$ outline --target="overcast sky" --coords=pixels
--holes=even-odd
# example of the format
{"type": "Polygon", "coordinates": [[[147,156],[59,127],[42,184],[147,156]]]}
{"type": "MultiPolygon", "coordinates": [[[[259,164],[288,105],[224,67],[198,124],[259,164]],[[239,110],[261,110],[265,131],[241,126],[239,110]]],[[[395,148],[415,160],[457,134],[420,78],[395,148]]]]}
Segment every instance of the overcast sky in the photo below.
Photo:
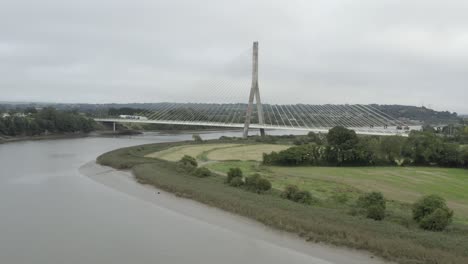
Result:
{"type": "Polygon", "coordinates": [[[462,0],[400,0],[322,0],[285,1],[263,0],[196,0],[190,1],[122,0],[0,0],[0,101],[80,102],[84,103],[186,101],[247,101],[249,89],[249,50],[254,40],[260,41],[260,89],[265,101],[279,103],[367,103],[425,105],[437,109],[468,113],[468,1],[462,0]]]}

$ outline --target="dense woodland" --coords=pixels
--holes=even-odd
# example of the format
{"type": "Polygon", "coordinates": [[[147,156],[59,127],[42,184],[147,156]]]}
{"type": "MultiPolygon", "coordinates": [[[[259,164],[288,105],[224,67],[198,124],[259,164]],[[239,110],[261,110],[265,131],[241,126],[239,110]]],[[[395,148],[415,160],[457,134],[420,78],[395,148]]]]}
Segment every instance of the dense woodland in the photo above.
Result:
{"type": "Polygon", "coordinates": [[[12,111],[0,115],[0,136],[29,136],[42,135],[52,133],[89,132],[95,129],[95,122],[91,119],[73,111],[60,111],[49,106],[38,111],[34,108],[28,108],[19,113],[12,111]]]}
{"type": "MultiPolygon", "coordinates": [[[[449,137],[428,131],[423,132],[412,131],[408,137],[394,136],[357,136],[355,132],[342,127],[334,127],[327,135],[322,138],[312,132],[307,136],[299,137],[295,140],[296,146],[283,151],[264,154],[263,163],[271,165],[284,165],[288,166],[301,165],[330,166],[385,166],[394,165],[417,166],[468,167],[468,148],[454,141],[454,137],[449,137]]],[[[461,132],[460,138],[468,139],[468,129],[466,126],[461,132]]]]}

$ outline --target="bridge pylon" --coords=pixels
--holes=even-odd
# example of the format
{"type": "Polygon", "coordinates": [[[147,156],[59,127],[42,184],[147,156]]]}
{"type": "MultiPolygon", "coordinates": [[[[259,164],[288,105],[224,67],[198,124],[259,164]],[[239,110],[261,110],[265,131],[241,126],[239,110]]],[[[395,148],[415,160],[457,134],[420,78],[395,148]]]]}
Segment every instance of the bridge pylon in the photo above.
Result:
{"type": "MultiPolygon", "coordinates": [[[[248,132],[251,120],[253,109],[254,99],[256,100],[256,104],[258,116],[258,121],[260,126],[264,126],[264,114],[260,96],[258,81],[258,42],[253,42],[252,65],[252,83],[250,92],[248,105],[247,107],[244,125],[243,136],[245,139],[248,135],[248,132]]],[[[265,136],[265,132],[264,128],[260,128],[261,136],[265,136]]]]}

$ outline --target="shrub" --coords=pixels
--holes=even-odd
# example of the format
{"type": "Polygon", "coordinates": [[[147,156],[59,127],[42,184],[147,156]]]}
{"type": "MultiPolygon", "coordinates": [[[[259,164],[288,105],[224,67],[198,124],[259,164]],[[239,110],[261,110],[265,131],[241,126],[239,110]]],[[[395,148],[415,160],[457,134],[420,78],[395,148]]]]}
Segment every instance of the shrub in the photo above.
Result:
{"type": "Polygon", "coordinates": [[[264,178],[259,178],[261,179],[258,179],[256,187],[256,191],[260,193],[260,192],[264,192],[270,190],[272,186],[270,181],[264,178]]]}
{"type": "Polygon", "coordinates": [[[380,192],[372,192],[361,195],[358,199],[358,206],[359,206],[363,208],[369,208],[370,206],[377,205],[383,207],[385,210],[386,206],[386,203],[383,194],[380,192]]]}
{"type": "Polygon", "coordinates": [[[292,200],[299,203],[310,204],[311,204],[312,200],[312,196],[310,192],[305,190],[304,190],[296,192],[293,196],[292,199],[292,200]]]}
{"type": "Polygon", "coordinates": [[[335,194],[330,198],[334,199],[332,200],[338,203],[344,204],[348,202],[349,198],[349,196],[345,193],[336,193],[338,194],[335,194]]]}
{"type": "Polygon", "coordinates": [[[250,176],[246,177],[245,182],[247,186],[255,187],[256,186],[258,181],[261,177],[260,174],[256,173],[250,176]]]}
{"type": "Polygon", "coordinates": [[[245,184],[249,190],[254,191],[258,193],[261,193],[267,191],[271,189],[271,183],[267,179],[263,178],[258,174],[253,174],[245,179],[245,184]]]}
{"type": "Polygon", "coordinates": [[[451,221],[453,213],[454,212],[445,210],[446,209],[437,208],[434,212],[422,218],[419,224],[420,227],[426,230],[437,231],[441,231],[445,229],[451,222],[451,221]]]}
{"type": "Polygon", "coordinates": [[[284,190],[281,194],[281,196],[282,198],[292,200],[295,194],[295,193],[299,192],[299,188],[295,185],[287,185],[284,190]]]}
{"type": "Polygon", "coordinates": [[[200,167],[195,170],[193,174],[198,177],[203,178],[203,177],[207,177],[211,176],[211,172],[208,168],[204,167],[200,167]]]}
{"type": "Polygon", "coordinates": [[[242,186],[244,183],[241,177],[234,177],[234,179],[233,177],[229,183],[230,186],[237,187],[242,186]]]}
{"type": "Polygon", "coordinates": [[[309,204],[316,200],[311,194],[310,192],[305,190],[301,190],[295,185],[288,185],[281,194],[280,196],[285,199],[300,203],[309,204]]]}
{"type": "Polygon", "coordinates": [[[414,203],[412,210],[413,212],[413,219],[418,222],[420,227],[427,230],[440,231],[444,229],[451,222],[453,215],[453,211],[447,207],[446,202],[443,198],[437,195],[429,195],[421,198],[421,199],[414,203]]]}
{"type": "Polygon", "coordinates": [[[386,202],[382,193],[378,192],[370,192],[372,193],[367,193],[362,195],[358,198],[357,205],[362,208],[364,209],[366,217],[369,218],[376,220],[383,220],[385,216],[386,202]]]}
{"type": "Polygon", "coordinates": [[[243,174],[241,169],[239,168],[230,168],[227,174],[227,183],[230,183],[233,178],[238,177],[242,178],[243,174]]]}
{"type": "Polygon", "coordinates": [[[380,205],[370,205],[366,210],[366,217],[372,219],[379,221],[384,219],[385,215],[385,208],[380,205]]]}
{"type": "Polygon", "coordinates": [[[195,158],[188,155],[184,155],[181,159],[180,162],[185,164],[186,165],[190,165],[197,168],[198,164],[195,158]]]}
{"type": "Polygon", "coordinates": [[[196,169],[198,165],[196,160],[192,157],[187,155],[184,155],[178,163],[178,169],[179,169],[183,171],[190,172],[196,169]]]}

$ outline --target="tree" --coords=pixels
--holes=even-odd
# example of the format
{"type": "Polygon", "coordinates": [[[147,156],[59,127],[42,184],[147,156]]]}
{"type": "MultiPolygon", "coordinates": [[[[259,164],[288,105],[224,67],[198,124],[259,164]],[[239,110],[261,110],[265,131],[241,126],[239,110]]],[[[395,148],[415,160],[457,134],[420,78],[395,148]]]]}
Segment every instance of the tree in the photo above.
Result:
{"type": "Polygon", "coordinates": [[[347,160],[353,160],[355,155],[354,156],[353,150],[358,143],[359,139],[354,131],[341,126],[338,126],[331,129],[330,130],[327,135],[327,141],[329,145],[327,149],[327,157],[329,162],[335,162],[338,164],[346,163],[347,160]]]}
{"type": "Polygon", "coordinates": [[[468,168],[468,148],[464,148],[466,149],[463,149],[460,155],[461,155],[461,163],[463,167],[468,168]]]}
{"type": "Polygon", "coordinates": [[[458,167],[462,162],[461,157],[461,153],[459,150],[459,146],[458,144],[454,144],[444,143],[441,148],[440,151],[437,162],[439,166],[452,167],[458,167]]]}
{"type": "Polygon", "coordinates": [[[411,159],[415,164],[420,165],[428,165],[432,163],[436,163],[439,159],[440,151],[442,148],[443,143],[440,137],[433,133],[425,132],[412,131],[409,136],[406,144],[403,149],[403,155],[411,159]]]}
{"type": "Polygon", "coordinates": [[[354,130],[351,130],[341,126],[337,126],[329,130],[328,134],[327,135],[327,141],[329,145],[340,148],[345,150],[353,148],[358,142],[358,138],[354,130]]]}
{"type": "Polygon", "coordinates": [[[405,143],[406,139],[400,136],[385,136],[381,138],[380,147],[381,152],[382,152],[385,157],[389,162],[394,163],[396,159],[399,159],[402,155],[402,150],[405,143]]]}
{"type": "Polygon", "coordinates": [[[27,107],[24,111],[24,113],[34,114],[38,112],[35,107],[27,107]]]}
{"type": "Polygon", "coordinates": [[[196,142],[201,143],[199,142],[203,142],[203,141],[200,135],[196,134],[193,134],[192,137],[192,139],[196,142]]]}

